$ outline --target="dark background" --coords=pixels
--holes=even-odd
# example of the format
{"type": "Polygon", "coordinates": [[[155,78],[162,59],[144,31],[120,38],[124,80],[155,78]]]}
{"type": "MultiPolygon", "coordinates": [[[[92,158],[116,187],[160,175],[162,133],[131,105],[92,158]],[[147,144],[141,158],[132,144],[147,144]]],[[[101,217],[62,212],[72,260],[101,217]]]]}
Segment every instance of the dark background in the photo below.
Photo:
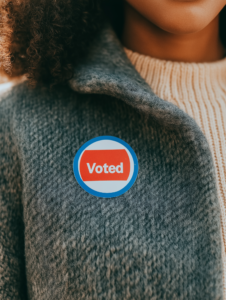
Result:
{"type": "Polygon", "coordinates": [[[104,9],[104,10],[106,14],[110,20],[113,26],[113,27],[119,38],[121,37],[122,30],[124,21],[124,9],[123,0],[105,0],[104,5],[103,3],[104,9]]]}

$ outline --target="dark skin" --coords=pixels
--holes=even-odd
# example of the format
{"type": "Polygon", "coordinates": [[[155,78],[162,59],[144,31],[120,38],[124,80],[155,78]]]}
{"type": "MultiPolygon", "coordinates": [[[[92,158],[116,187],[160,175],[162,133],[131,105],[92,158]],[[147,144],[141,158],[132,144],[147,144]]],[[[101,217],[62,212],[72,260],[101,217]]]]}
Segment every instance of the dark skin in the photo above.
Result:
{"type": "Polygon", "coordinates": [[[122,40],[124,46],[138,53],[165,60],[189,62],[211,62],[223,59],[225,51],[219,36],[219,14],[226,4],[226,0],[125,0],[125,23],[122,40]]]}
{"type": "MultiPolygon", "coordinates": [[[[81,55],[85,55],[95,34],[102,25],[102,11],[100,5],[101,0],[51,0],[34,1],[30,0],[5,0],[0,2],[0,16],[2,21],[0,31],[1,42],[0,47],[0,66],[10,71],[14,76],[27,74],[30,83],[33,87],[37,84],[49,85],[67,82],[73,75],[74,67],[81,59],[81,55]]],[[[224,56],[224,50],[219,37],[219,13],[226,4],[226,0],[118,0],[125,2],[126,20],[122,42],[129,48],[140,53],[163,59],[190,62],[207,62],[219,60],[224,56]]],[[[221,28],[226,28],[226,9],[221,17],[221,28]]],[[[225,33],[221,32],[221,39],[226,47],[226,38],[225,33]]]]}

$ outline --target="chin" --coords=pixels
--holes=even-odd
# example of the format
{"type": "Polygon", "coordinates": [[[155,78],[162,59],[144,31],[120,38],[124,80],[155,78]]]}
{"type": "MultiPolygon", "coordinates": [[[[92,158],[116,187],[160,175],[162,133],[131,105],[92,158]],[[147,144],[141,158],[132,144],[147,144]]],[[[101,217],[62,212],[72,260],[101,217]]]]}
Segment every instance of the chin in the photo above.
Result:
{"type": "Polygon", "coordinates": [[[160,25],[159,27],[165,31],[170,33],[173,34],[183,35],[197,33],[195,32],[199,32],[205,28],[208,24],[195,24],[195,22],[187,24],[186,24],[183,22],[182,21],[179,25],[177,21],[176,25],[174,22],[168,22],[170,23],[160,25]]]}
{"type": "Polygon", "coordinates": [[[169,32],[173,34],[190,34],[198,32],[204,29],[212,20],[213,19],[210,19],[206,18],[205,14],[204,14],[198,10],[188,10],[177,14],[173,13],[171,15],[168,11],[168,14],[165,14],[155,22],[155,20],[153,20],[156,25],[165,31],[169,32]]]}
{"type": "Polygon", "coordinates": [[[126,0],[131,7],[132,8],[148,21],[150,21],[155,25],[160,28],[168,32],[176,34],[189,34],[201,31],[203,29],[215,19],[225,5],[225,0],[126,0]]]}

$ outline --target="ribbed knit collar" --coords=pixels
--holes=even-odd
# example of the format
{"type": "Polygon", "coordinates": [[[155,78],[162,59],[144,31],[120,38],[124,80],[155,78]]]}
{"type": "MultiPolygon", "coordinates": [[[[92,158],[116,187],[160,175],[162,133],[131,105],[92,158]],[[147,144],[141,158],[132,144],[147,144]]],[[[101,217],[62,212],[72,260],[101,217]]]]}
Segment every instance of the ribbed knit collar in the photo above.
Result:
{"type": "MultiPolygon", "coordinates": [[[[187,90],[190,93],[199,94],[208,87],[212,86],[214,90],[221,91],[226,91],[226,58],[215,62],[207,63],[189,63],[168,61],[154,58],[134,52],[125,48],[124,49],[129,59],[141,76],[150,86],[155,93],[160,97],[164,99],[168,99],[170,94],[172,98],[178,100],[184,98],[187,90]]],[[[191,97],[185,101],[191,101],[193,97],[191,97]]]]}

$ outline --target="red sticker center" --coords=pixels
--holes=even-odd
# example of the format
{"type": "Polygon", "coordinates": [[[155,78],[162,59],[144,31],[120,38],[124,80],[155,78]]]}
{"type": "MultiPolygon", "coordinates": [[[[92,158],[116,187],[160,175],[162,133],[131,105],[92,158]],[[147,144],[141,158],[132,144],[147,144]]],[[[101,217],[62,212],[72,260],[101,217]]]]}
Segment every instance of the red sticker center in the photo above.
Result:
{"type": "Polygon", "coordinates": [[[85,150],[81,157],[80,164],[80,174],[83,181],[127,181],[129,177],[130,173],[130,160],[127,151],[123,149],[119,149],[115,150],[85,150]]]}

